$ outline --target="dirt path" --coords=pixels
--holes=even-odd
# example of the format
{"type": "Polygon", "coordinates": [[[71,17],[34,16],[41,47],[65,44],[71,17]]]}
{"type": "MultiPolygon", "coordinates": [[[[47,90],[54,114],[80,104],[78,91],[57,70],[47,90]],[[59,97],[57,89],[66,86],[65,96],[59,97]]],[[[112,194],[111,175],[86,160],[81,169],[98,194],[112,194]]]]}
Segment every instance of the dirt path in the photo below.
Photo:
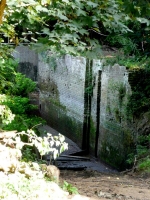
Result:
{"type": "Polygon", "coordinates": [[[60,176],[60,180],[61,184],[65,180],[69,183],[78,188],[79,195],[80,194],[91,198],[89,199],[92,200],[97,199],[102,200],[110,199],[117,200],[150,200],[150,177],[148,178],[142,178],[134,176],[124,175],[106,174],[88,170],[80,171],[62,170],[60,176]]]}

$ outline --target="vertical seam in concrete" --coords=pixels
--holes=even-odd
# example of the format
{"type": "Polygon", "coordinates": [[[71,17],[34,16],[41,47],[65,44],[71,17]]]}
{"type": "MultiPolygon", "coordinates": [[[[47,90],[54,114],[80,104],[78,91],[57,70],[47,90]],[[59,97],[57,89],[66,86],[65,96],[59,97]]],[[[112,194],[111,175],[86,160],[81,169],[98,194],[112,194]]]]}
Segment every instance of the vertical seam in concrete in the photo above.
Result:
{"type": "Polygon", "coordinates": [[[89,60],[89,72],[88,83],[88,87],[90,87],[90,91],[88,93],[88,108],[87,123],[87,153],[89,153],[90,141],[90,127],[91,119],[90,121],[91,117],[91,102],[93,90],[92,82],[92,78],[93,78],[92,74],[93,60],[89,60]]]}
{"type": "Polygon", "coordinates": [[[97,157],[98,145],[99,134],[100,134],[99,130],[100,126],[99,128],[100,124],[100,113],[101,115],[100,109],[101,95],[101,77],[102,71],[100,70],[98,70],[98,79],[97,94],[97,106],[96,121],[96,131],[95,146],[95,157],[97,157]]]}
{"type": "Polygon", "coordinates": [[[91,96],[92,94],[88,91],[86,90],[92,86],[92,67],[93,61],[88,59],[86,61],[86,66],[85,79],[84,96],[84,112],[83,129],[82,145],[82,149],[87,151],[88,154],[89,152],[89,144],[90,125],[91,108],[91,96]]]}

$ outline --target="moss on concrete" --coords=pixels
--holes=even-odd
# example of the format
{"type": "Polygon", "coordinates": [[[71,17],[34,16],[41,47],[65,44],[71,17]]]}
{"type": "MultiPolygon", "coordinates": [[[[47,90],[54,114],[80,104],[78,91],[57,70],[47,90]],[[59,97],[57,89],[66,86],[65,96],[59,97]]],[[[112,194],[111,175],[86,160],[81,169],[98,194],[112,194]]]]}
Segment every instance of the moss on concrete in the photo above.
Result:
{"type": "Polygon", "coordinates": [[[81,147],[82,139],[83,123],[71,116],[66,109],[66,107],[61,104],[60,103],[59,101],[47,98],[42,102],[42,109],[41,111],[42,115],[47,122],[50,126],[58,131],[71,139],[75,142],[81,147]]]}
{"type": "Polygon", "coordinates": [[[90,121],[90,150],[92,153],[95,149],[95,145],[96,135],[96,126],[91,116],[90,121]]]}
{"type": "Polygon", "coordinates": [[[51,103],[56,106],[59,107],[59,108],[64,110],[65,112],[67,109],[65,105],[64,107],[63,103],[62,105],[58,99],[54,98],[50,97],[52,98],[49,98],[50,103],[51,103]]]}
{"type": "MultiPolygon", "coordinates": [[[[126,85],[121,81],[123,80],[118,81],[111,79],[108,84],[108,93],[106,111],[106,116],[105,121],[102,122],[101,127],[102,130],[100,134],[100,141],[99,152],[98,154],[100,158],[101,159],[105,162],[114,167],[120,170],[125,169],[128,165],[126,161],[127,159],[128,154],[129,154],[134,151],[133,148],[134,148],[134,144],[132,136],[132,128],[128,126],[127,115],[126,111],[127,103],[128,103],[126,85]]],[[[131,122],[128,123],[131,124],[131,122]]]]}
{"type": "Polygon", "coordinates": [[[120,150],[115,147],[114,147],[106,141],[104,141],[101,143],[102,147],[100,153],[100,159],[102,160],[113,167],[119,170],[121,165],[122,165],[123,159],[124,161],[123,155],[120,154],[120,150]]]}
{"type": "Polygon", "coordinates": [[[113,134],[113,132],[107,130],[106,134],[105,135],[102,140],[101,144],[101,148],[99,152],[100,159],[101,159],[108,164],[115,168],[119,170],[123,170],[130,166],[128,164],[126,161],[128,156],[128,155],[134,151],[134,145],[133,138],[130,132],[130,130],[122,130],[119,135],[119,130],[117,134],[113,134]]]}
{"type": "Polygon", "coordinates": [[[50,80],[42,80],[42,81],[41,83],[39,79],[39,83],[38,83],[40,91],[47,93],[49,96],[55,98],[55,99],[59,99],[59,93],[56,83],[50,80]]]}
{"type": "Polygon", "coordinates": [[[81,122],[77,121],[76,119],[72,117],[72,118],[66,115],[64,115],[64,112],[59,120],[61,124],[61,128],[64,132],[64,135],[66,132],[70,139],[72,139],[74,141],[81,147],[82,139],[82,126],[83,126],[81,122]]]}

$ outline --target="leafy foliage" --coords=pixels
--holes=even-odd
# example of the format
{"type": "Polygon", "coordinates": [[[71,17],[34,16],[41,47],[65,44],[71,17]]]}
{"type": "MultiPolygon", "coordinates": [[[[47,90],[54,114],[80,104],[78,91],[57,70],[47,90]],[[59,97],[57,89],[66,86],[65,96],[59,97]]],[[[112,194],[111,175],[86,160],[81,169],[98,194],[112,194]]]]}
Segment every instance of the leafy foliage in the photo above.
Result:
{"type": "Polygon", "coordinates": [[[138,137],[137,142],[136,148],[134,153],[128,155],[128,157],[127,162],[136,169],[136,171],[144,173],[150,173],[150,159],[149,155],[150,151],[149,147],[150,137],[149,135],[142,135],[138,137]]]}
{"type": "Polygon", "coordinates": [[[36,83],[32,81],[32,80],[28,78],[24,75],[20,73],[16,73],[15,76],[14,84],[13,88],[12,88],[9,90],[8,90],[10,94],[17,95],[22,95],[20,96],[24,97],[28,96],[29,93],[35,90],[36,84],[36,83]]]}
{"type": "Polygon", "coordinates": [[[69,192],[69,194],[78,194],[78,189],[76,187],[72,186],[73,185],[67,182],[65,180],[62,187],[63,189],[64,190],[69,192]]]}
{"type": "Polygon", "coordinates": [[[131,38],[127,36],[125,38],[125,35],[112,35],[107,37],[107,41],[109,42],[109,45],[117,47],[118,49],[122,50],[123,53],[127,56],[131,55],[135,55],[139,54],[137,47],[137,44],[133,42],[135,41],[131,40],[131,38]]]}
{"type": "Polygon", "coordinates": [[[37,160],[37,156],[32,147],[28,146],[24,146],[22,149],[22,161],[27,162],[33,162],[37,160]]]}
{"type": "Polygon", "coordinates": [[[149,146],[150,142],[149,125],[149,121],[150,117],[149,113],[150,105],[150,94],[149,90],[150,86],[149,75],[150,74],[149,67],[147,67],[148,62],[150,61],[146,61],[144,67],[140,69],[140,68],[136,69],[135,71],[131,73],[129,77],[129,81],[131,80],[132,93],[130,97],[129,98],[127,109],[127,115],[129,116],[129,120],[131,119],[130,117],[132,116],[132,120],[136,121],[134,125],[136,129],[135,136],[136,134],[135,142],[135,146],[134,153],[129,155],[129,159],[126,162],[134,164],[134,167],[136,167],[137,171],[149,171],[150,173],[149,156],[150,150],[149,146]]]}
{"type": "Polygon", "coordinates": [[[131,78],[129,77],[133,82],[137,80],[138,77],[138,80],[135,86],[132,87],[132,94],[129,100],[128,107],[128,114],[133,114],[134,117],[139,116],[139,113],[142,114],[148,110],[149,110],[150,106],[150,95],[149,88],[150,90],[149,80],[150,80],[149,76],[150,72],[143,69],[139,69],[133,73],[131,78]]]}
{"type": "Polygon", "coordinates": [[[16,72],[17,64],[17,62],[12,58],[2,58],[0,59],[1,63],[1,69],[0,67],[1,73],[0,88],[1,93],[5,93],[7,95],[2,95],[0,96],[1,114],[1,128],[5,129],[6,130],[16,130],[21,131],[29,129],[36,125],[41,123],[45,123],[46,122],[39,117],[35,116],[34,115],[34,111],[38,109],[36,106],[30,104],[28,94],[34,90],[37,84],[30,79],[25,77],[25,75],[16,72]]]}
{"type": "MultiPolygon", "coordinates": [[[[99,39],[92,36],[93,32],[95,32],[99,38],[105,33],[102,33],[103,30],[108,34],[115,32],[116,34],[121,33],[125,33],[131,30],[127,27],[127,22],[131,20],[130,14],[129,16],[126,12],[125,3],[121,0],[107,0],[103,1],[95,0],[91,1],[77,0],[73,1],[67,0],[52,1],[52,0],[39,1],[31,0],[33,1],[21,0],[12,0],[7,3],[7,7],[5,9],[3,24],[1,26],[1,32],[4,33],[4,36],[9,36],[14,44],[18,44],[18,38],[20,41],[33,42],[38,42],[34,48],[42,50],[50,49],[61,53],[67,53],[75,55],[81,55],[79,54],[89,55],[87,52],[91,50],[96,52],[99,39]],[[17,23],[19,18],[19,24],[17,23]],[[29,32],[31,35],[29,36],[29,32]]],[[[5,41],[5,37],[2,37],[1,41],[5,41]]]]}
{"type": "MultiPolygon", "coordinates": [[[[68,144],[63,141],[65,141],[65,137],[62,135],[60,133],[58,137],[53,137],[52,134],[48,133],[47,133],[46,137],[38,137],[33,130],[29,129],[26,132],[24,131],[21,132],[16,134],[14,138],[15,139],[16,147],[16,148],[21,150],[24,145],[35,146],[38,150],[41,156],[45,155],[50,152],[53,154],[53,158],[56,159],[60,153],[61,153],[65,150],[68,149],[68,144]],[[26,135],[28,138],[28,142],[26,143],[20,140],[22,135],[26,135]],[[57,151],[59,150],[55,148],[57,147],[60,147],[60,151],[57,151]]],[[[12,139],[11,142],[13,143],[12,139]]]]}
{"type": "Polygon", "coordinates": [[[104,57],[103,66],[118,64],[121,66],[125,66],[128,69],[132,71],[135,70],[137,72],[141,70],[141,71],[144,70],[146,74],[149,71],[150,67],[150,59],[146,56],[138,56],[132,55],[134,56],[128,56],[123,53],[123,51],[119,51],[121,52],[113,53],[115,54],[109,57],[109,56],[104,57]]]}
{"type": "Polygon", "coordinates": [[[13,114],[12,113],[9,107],[1,104],[6,100],[6,96],[5,95],[1,95],[0,93],[0,127],[2,127],[2,125],[11,123],[14,119],[15,115],[13,114]]]}
{"type": "Polygon", "coordinates": [[[15,115],[15,117],[13,121],[11,121],[11,123],[2,126],[4,130],[14,130],[21,131],[25,130],[25,131],[30,128],[35,127],[34,130],[36,130],[38,135],[38,132],[36,128],[36,126],[38,126],[40,124],[45,124],[45,120],[43,120],[39,117],[35,116],[21,115],[15,115]]]}
{"type": "Polygon", "coordinates": [[[59,54],[83,55],[89,58],[95,58],[100,56],[100,45],[107,44],[114,46],[120,46],[124,50],[126,54],[140,53],[143,51],[147,56],[149,49],[149,28],[150,22],[148,17],[150,13],[149,8],[150,5],[148,1],[142,3],[138,0],[131,1],[127,0],[87,0],[89,1],[81,0],[77,0],[73,1],[69,0],[46,0],[42,1],[38,0],[9,0],[7,3],[3,17],[3,22],[0,27],[0,32],[3,34],[0,40],[1,43],[6,42],[6,37],[9,36],[10,42],[17,45],[21,42],[33,43],[34,49],[41,51],[50,50],[59,54]]]}
{"type": "MultiPolygon", "coordinates": [[[[2,106],[6,106],[4,107],[7,108],[8,115],[4,114],[2,115],[5,116],[5,121],[7,115],[7,118],[10,118],[9,121],[11,123],[3,124],[2,126],[4,130],[14,130],[21,131],[29,129],[38,124],[44,123],[46,122],[39,117],[38,116],[34,116],[34,111],[38,109],[37,106],[33,105],[30,104],[29,99],[28,97],[15,96],[11,96],[7,95],[3,100],[1,103],[2,106]],[[13,117],[13,120],[11,120],[11,116],[13,117]],[[13,113],[13,115],[11,114],[9,113],[13,113]]],[[[12,88],[12,94],[18,92],[18,96],[19,95],[22,95],[22,87],[26,92],[23,93],[27,95],[27,91],[34,88],[35,84],[30,80],[24,77],[24,74],[22,80],[27,80],[27,83],[22,86],[19,81],[19,85],[15,84],[17,85],[16,88],[12,88]],[[30,86],[34,85],[33,86],[33,87],[30,86]],[[19,93],[20,90],[21,93],[19,93]],[[20,88],[21,86],[21,90],[20,88]]],[[[20,73],[19,76],[20,78],[20,73]]]]}
{"type": "Polygon", "coordinates": [[[6,58],[0,58],[0,92],[7,93],[5,92],[9,89],[7,88],[11,88],[13,87],[13,83],[12,82],[14,81],[15,77],[15,70],[17,63],[15,60],[9,57],[10,58],[4,59],[6,58]]]}
{"type": "Polygon", "coordinates": [[[12,96],[7,96],[7,99],[5,103],[4,101],[4,105],[7,105],[11,110],[14,114],[20,114],[18,115],[25,114],[26,114],[30,112],[30,113],[35,109],[37,109],[37,107],[33,105],[32,106],[29,102],[29,98],[25,97],[15,96],[10,97],[12,96]]]}
{"type": "Polygon", "coordinates": [[[143,160],[143,161],[138,164],[138,170],[140,171],[144,171],[150,173],[150,159],[148,156],[147,158],[143,160]]]}

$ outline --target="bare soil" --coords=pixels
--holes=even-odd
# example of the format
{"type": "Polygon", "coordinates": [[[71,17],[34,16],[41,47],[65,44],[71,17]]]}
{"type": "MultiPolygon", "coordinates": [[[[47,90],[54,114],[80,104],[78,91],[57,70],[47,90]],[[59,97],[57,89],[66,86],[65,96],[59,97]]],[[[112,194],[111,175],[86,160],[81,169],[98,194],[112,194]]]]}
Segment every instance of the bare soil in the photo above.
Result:
{"type": "Polygon", "coordinates": [[[95,171],[89,170],[78,171],[66,170],[61,170],[60,177],[60,183],[62,184],[64,180],[76,187],[78,188],[78,190],[79,194],[84,196],[83,200],[86,197],[91,200],[98,200],[96,199],[103,200],[109,199],[118,200],[150,200],[150,177],[143,177],[138,175],[132,174],[132,175],[110,174],[106,174],[95,171]]]}

